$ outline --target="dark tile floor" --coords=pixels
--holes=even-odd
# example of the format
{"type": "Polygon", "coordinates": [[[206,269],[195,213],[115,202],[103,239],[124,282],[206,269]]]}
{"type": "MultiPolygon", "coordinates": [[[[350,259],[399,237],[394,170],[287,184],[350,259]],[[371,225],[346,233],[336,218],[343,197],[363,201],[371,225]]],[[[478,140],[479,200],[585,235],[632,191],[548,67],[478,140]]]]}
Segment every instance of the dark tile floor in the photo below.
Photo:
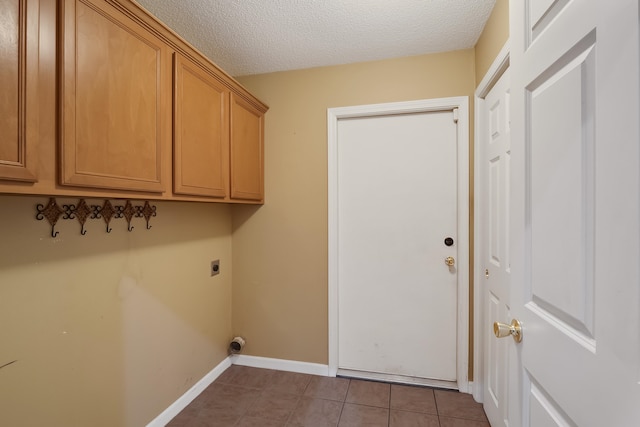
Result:
{"type": "Polygon", "coordinates": [[[444,390],[341,378],[334,378],[255,368],[233,365],[167,425],[173,427],[201,427],[208,426],[265,427],[295,426],[314,427],[336,426],[341,427],[359,426],[422,427],[490,427],[481,405],[476,403],[470,395],[444,390]]]}

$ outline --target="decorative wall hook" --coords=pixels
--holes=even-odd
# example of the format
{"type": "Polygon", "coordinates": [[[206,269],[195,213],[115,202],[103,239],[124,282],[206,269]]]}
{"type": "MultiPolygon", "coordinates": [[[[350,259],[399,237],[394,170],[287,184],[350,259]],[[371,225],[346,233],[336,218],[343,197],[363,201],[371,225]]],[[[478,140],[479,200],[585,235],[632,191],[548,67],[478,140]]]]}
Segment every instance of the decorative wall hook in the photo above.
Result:
{"type": "Polygon", "coordinates": [[[85,235],[86,233],[84,226],[87,219],[91,213],[91,210],[87,204],[84,199],[81,198],[75,211],[75,215],[81,225],[81,235],[85,235]]]}
{"type": "Polygon", "coordinates": [[[144,205],[138,205],[134,206],[130,200],[126,200],[124,205],[118,205],[114,206],[109,200],[105,200],[102,205],[93,205],[89,206],[84,199],[79,199],[78,204],[65,204],[60,207],[57,203],[55,198],[51,197],[47,205],[38,204],[36,207],[36,220],[42,220],[46,218],[51,226],[51,236],[55,237],[60,233],[54,229],[56,224],[61,216],[63,220],[72,219],[77,219],[81,226],[80,234],[84,236],[87,232],[85,225],[87,219],[97,219],[102,218],[106,225],[106,232],[109,233],[113,230],[110,226],[112,219],[124,218],[127,223],[127,229],[130,233],[135,227],[131,224],[133,218],[144,218],[146,222],[146,230],[152,228],[149,224],[150,218],[156,216],[156,206],[151,206],[149,202],[145,200],[144,205]]]}
{"type": "Polygon", "coordinates": [[[106,232],[109,233],[113,230],[109,227],[111,220],[116,213],[116,212],[109,200],[105,200],[105,201],[102,207],[97,206],[93,206],[95,213],[96,211],[99,219],[100,215],[103,218],[106,225],[106,232]]]}
{"type": "Polygon", "coordinates": [[[129,200],[127,200],[125,206],[121,207],[120,214],[124,215],[125,220],[126,218],[127,224],[127,229],[130,233],[134,228],[135,227],[131,226],[131,221],[135,213],[135,210],[129,200]]]}
{"type": "Polygon", "coordinates": [[[151,206],[148,201],[145,201],[144,206],[142,207],[138,206],[136,207],[137,211],[136,216],[142,216],[145,218],[146,222],[146,228],[147,230],[151,228],[149,224],[150,218],[156,216],[156,206],[151,206]]]}
{"type": "Polygon", "coordinates": [[[77,219],[81,226],[81,235],[85,235],[86,233],[84,226],[87,218],[91,212],[90,208],[89,208],[84,199],[80,199],[78,205],[71,204],[67,205],[63,205],[64,214],[63,215],[63,219],[77,219]]]}
{"type": "Polygon", "coordinates": [[[57,204],[55,198],[51,197],[47,205],[38,204],[36,207],[37,212],[36,217],[37,220],[42,220],[46,218],[51,226],[51,235],[54,239],[59,233],[53,230],[63,211],[57,204]]]}

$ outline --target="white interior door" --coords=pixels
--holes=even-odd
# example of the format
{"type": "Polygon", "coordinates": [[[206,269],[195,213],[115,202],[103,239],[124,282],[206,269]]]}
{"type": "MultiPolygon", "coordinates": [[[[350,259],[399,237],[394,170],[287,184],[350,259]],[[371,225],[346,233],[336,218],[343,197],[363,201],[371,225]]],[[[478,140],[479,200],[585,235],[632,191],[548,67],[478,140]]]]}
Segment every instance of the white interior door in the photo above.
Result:
{"type": "Polygon", "coordinates": [[[509,212],[510,134],[509,102],[510,98],[510,77],[507,69],[486,96],[481,110],[481,132],[478,152],[480,168],[480,189],[479,193],[481,226],[479,232],[481,244],[478,260],[484,272],[483,283],[476,283],[483,288],[483,307],[485,324],[482,329],[483,337],[484,360],[483,403],[486,415],[493,427],[507,426],[508,410],[507,378],[508,342],[495,338],[491,326],[495,319],[506,319],[510,317],[510,307],[509,212]]]}
{"type": "Polygon", "coordinates": [[[457,363],[457,267],[445,265],[445,257],[457,258],[457,126],[453,110],[342,119],[338,121],[338,235],[339,260],[338,265],[339,372],[371,373],[432,379],[455,382],[457,363]],[[444,241],[451,237],[450,246],[444,241]]]}
{"type": "Polygon", "coordinates": [[[639,65],[638,0],[603,1],[599,0],[521,0],[511,2],[512,154],[511,307],[513,316],[522,322],[523,340],[517,345],[508,337],[511,356],[509,419],[512,426],[640,426],[640,299],[639,286],[640,234],[639,65]]]}

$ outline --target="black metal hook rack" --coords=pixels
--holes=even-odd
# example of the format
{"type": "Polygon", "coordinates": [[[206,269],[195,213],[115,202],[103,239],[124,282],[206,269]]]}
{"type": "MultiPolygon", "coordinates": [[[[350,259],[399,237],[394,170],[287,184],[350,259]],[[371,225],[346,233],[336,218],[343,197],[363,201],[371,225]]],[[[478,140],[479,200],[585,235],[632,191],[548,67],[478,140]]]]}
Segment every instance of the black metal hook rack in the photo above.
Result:
{"type": "Polygon", "coordinates": [[[68,220],[76,219],[79,223],[81,227],[80,234],[84,235],[88,232],[85,228],[85,224],[88,219],[103,219],[106,225],[106,232],[109,233],[113,230],[110,226],[112,220],[124,218],[127,224],[127,229],[130,233],[135,227],[131,224],[133,218],[144,218],[146,222],[146,229],[151,229],[150,221],[151,217],[155,217],[157,214],[155,205],[151,205],[148,201],[144,201],[144,205],[134,205],[130,200],[126,200],[124,205],[113,205],[108,199],[104,201],[102,205],[90,205],[83,199],[79,199],[78,204],[63,204],[61,208],[54,197],[50,197],[47,205],[37,204],[36,209],[36,220],[42,220],[46,219],[49,223],[51,227],[51,236],[55,237],[60,233],[54,229],[59,219],[68,220]]]}

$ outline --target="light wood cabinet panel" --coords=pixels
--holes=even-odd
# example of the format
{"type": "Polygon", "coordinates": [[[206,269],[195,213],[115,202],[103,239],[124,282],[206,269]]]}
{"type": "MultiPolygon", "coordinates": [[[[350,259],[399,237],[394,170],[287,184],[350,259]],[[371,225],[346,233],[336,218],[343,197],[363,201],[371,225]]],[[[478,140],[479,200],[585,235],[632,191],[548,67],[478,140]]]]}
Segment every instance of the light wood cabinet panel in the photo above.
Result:
{"type": "Polygon", "coordinates": [[[61,113],[61,184],[86,187],[161,192],[165,189],[161,171],[163,147],[170,146],[170,135],[165,125],[171,121],[170,109],[171,93],[171,53],[166,43],[131,18],[103,0],[66,0],[62,4],[63,28],[61,87],[62,100],[61,113]]]}
{"type": "Polygon", "coordinates": [[[39,0],[0,0],[0,179],[33,182],[37,181],[35,169],[37,164],[36,154],[38,114],[37,90],[38,76],[38,18],[39,0]]]}
{"type": "Polygon", "coordinates": [[[178,54],[175,54],[174,109],[174,194],[196,195],[223,198],[228,197],[229,155],[229,90],[217,79],[198,65],[178,54]]]}
{"type": "Polygon", "coordinates": [[[264,197],[263,169],[264,161],[263,156],[264,142],[264,114],[242,98],[232,93],[231,98],[231,199],[262,201],[264,197]]]}
{"type": "Polygon", "coordinates": [[[132,0],[0,0],[0,193],[42,195],[65,197],[97,197],[260,204],[264,202],[263,167],[263,122],[268,106],[250,94],[236,81],[132,0]]]}

